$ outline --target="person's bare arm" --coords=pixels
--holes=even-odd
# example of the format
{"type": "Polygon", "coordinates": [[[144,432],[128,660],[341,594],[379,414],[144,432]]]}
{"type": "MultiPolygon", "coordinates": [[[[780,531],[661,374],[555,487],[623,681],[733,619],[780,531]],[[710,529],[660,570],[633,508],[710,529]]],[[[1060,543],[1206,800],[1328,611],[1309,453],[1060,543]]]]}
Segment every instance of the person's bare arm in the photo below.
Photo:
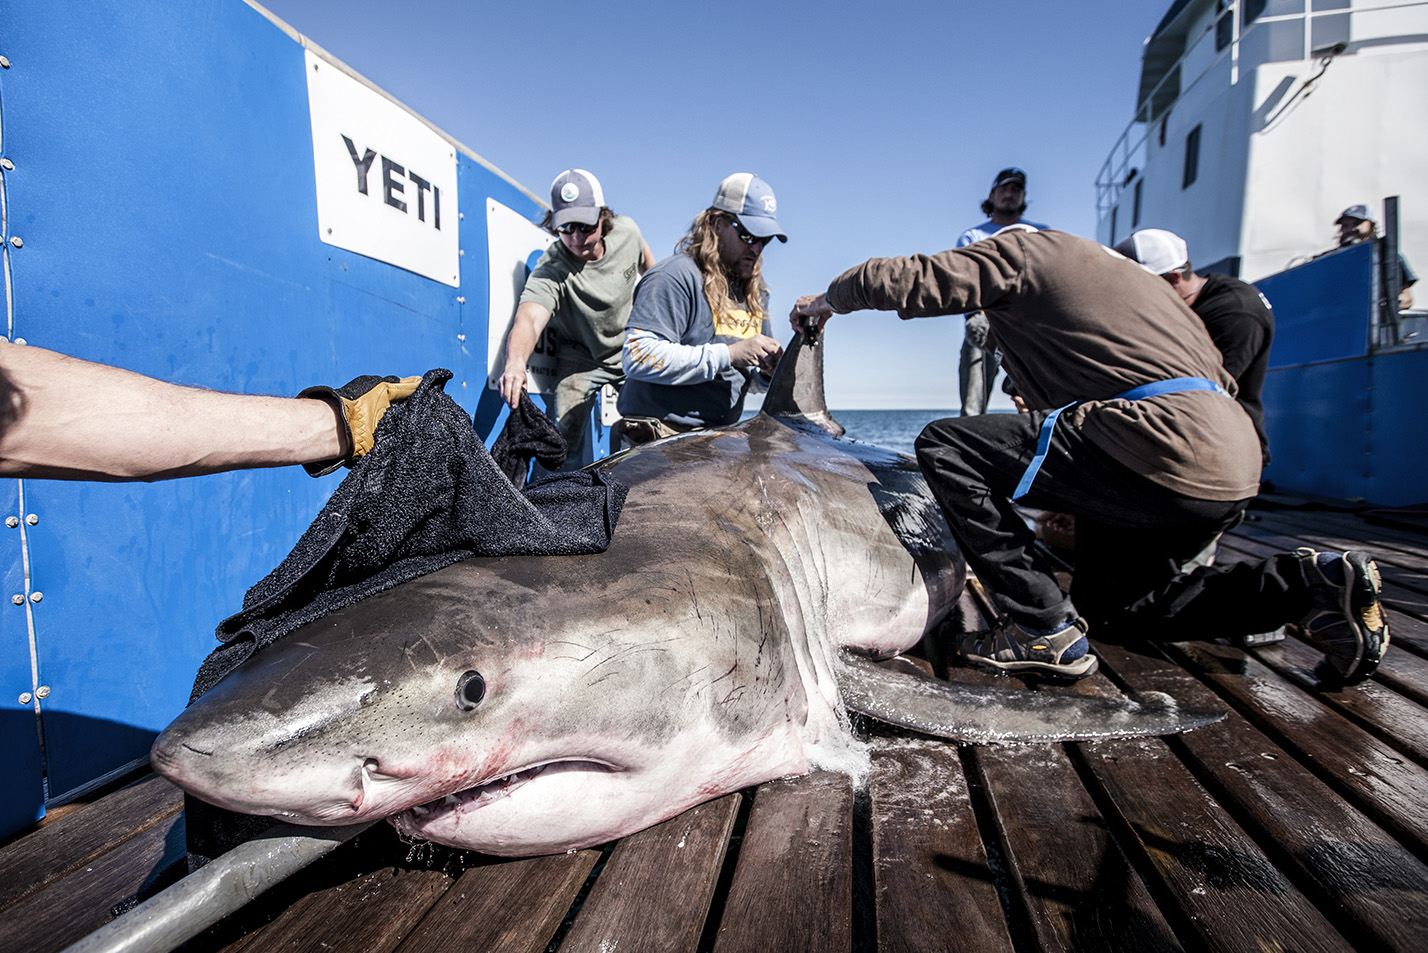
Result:
{"type": "Polygon", "coordinates": [[[533,352],[552,315],[551,311],[539,303],[527,301],[518,306],[508,338],[506,364],[499,383],[503,399],[513,409],[517,406],[520,396],[526,385],[526,367],[533,352]]]}
{"type": "Polygon", "coordinates": [[[0,475],[13,477],[123,481],[148,481],[241,469],[337,460],[351,452],[352,436],[337,407],[324,400],[229,394],[173,385],[121,369],[84,361],[37,347],[0,342],[0,475]]]}
{"type": "Polygon", "coordinates": [[[642,274],[654,266],[655,262],[654,256],[648,242],[642,240],[642,256],[639,268],[639,273],[642,274]]]}

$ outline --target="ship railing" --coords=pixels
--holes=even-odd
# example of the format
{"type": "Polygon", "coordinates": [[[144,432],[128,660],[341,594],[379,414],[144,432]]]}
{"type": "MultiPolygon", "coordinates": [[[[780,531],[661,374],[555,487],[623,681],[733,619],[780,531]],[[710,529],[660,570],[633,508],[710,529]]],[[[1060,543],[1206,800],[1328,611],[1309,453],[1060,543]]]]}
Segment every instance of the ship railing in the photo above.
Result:
{"type": "MultiPolygon", "coordinates": [[[[1228,62],[1229,86],[1239,83],[1242,45],[1246,37],[1270,31],[1278,24],[1299,23],[1303,31],[1303,61],[1318,61],[1321,71],[1348,46],[1348,42],[1314,42],[1314,23],[1327,23],[1332,18],[1350,18],[1346,30],[1323,34],[1354,37],[1353,22],[1369,16],[1428,6],[1428,0],[1405,0],[1365,6],[1348,6],[1354,0],[1344,0],[1345,5],[1329,9],[1309,9],[1285,14],[1256,16],[1247,28],[1242,26],[1242,0],[1230,0],[1214,21],[1163,74],[1159,82],[1139,99],[1134,117],[1118,137],[1096,178],[1098,220],[1103,218],[1118,204],[1121,194],[1149,163],[1151,134],[1155,124],[1186,99],[1223,63],[1228,62]],[[1185,85],[1181,86],[1183,68],[1203,57],[1202,44],[1226,40],[1219,26],[1222,22],[1228,25],[1228,41],[1185,85]]],[[[1304,0],[1304,7],[1317,6],[1316,0],[1304,0]]]]}
{"type": "Polygon", "coordinates": [[[1384,198],[1384,233],[1374,239],[1314,255],[1278,273],[1257,280],[1255,284],[1274,306],[1275,330],[1269,364],[1271,370],[1355,360],[1391,352],[1428,349],[1428,316],[1421,310],[1400,310],[1401,273],[1397,237],[1399,216],[1397,195],[1384,198]]]}

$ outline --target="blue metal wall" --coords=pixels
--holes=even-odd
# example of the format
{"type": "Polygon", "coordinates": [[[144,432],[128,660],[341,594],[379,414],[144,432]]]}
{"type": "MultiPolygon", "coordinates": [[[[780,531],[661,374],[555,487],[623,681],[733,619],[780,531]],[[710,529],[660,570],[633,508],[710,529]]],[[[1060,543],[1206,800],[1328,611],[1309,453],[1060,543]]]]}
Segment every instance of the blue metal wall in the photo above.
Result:
{"type": "MultiPolygon", "coordinates": [[[[319,242],[303,47],[241,0],[198,0],[178,6],[154,0],[0,0],[8,68],[0,70],[0,93],[6,222],[13,283],[13,334],[29,343],[168,380],[243,393],[291,394],[313,383],[340,384],[361,373],[417,374],[441,365],[456,372],[448,391],[474,414],[486,377],[486,197],[533,217],[540,209],[527,192],[464,153],[458,153],[462,273],[458,289],[319,242]]],[[[341,479],[341,473],[315,481],[292,468],[225,474],[149,486],[3,480],[4,554],[3,620],[0,624],[0,729],[10,776],[0,795],[0,837],[42,814],[40,727],[52,799],[145,755],[151,739],[185,703],[197,665],[212,647],[214,624],[238,608],[245,590],[280,561],[341,479]],[[39,684],[48,689],[36,721],[31,693],[32,630],[39,684]]]]}
{"type": "Polygon", "coordinates": [[[1266,424],[1273,461],[1264,476],[1283,491],[1340,499],[1360,499],[1389,507],[1428,501],[1428,444],[1422,439],[1421,410],[1428,405],[1428,350],[1371,351],[1370,336],[1374,289],[1372,244],[1363,243],[1256,282],[1275,310],[1276,331],[1264,394],[1266,424]]]}

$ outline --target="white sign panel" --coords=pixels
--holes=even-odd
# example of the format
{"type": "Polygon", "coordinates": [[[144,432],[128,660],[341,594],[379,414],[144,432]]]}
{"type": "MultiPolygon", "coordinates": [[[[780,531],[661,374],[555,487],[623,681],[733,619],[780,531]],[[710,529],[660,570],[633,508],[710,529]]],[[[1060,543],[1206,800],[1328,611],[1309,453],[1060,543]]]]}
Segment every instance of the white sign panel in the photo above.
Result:
{"type": "MultiPolygon", "coordinates": [[[[487,231],[489,256],[488,387],[497,388],[506,363],[505,347],[518,301],[530,271],[553,240],[551,235],[508,207],[487,198],[487,231]]],[[[549,394],[554,390],[555,370],[555,334],[553,325],[548,325],[527,365],[527,390],[532,393],[549,394]]]]}
{"type": "Polygon", "coordinates": [[[333,65],[304,50],[314,151],[318,225],[323,242],[403,268],[453,287],[460,285],[456,148],[413,115],[333,65]]]}

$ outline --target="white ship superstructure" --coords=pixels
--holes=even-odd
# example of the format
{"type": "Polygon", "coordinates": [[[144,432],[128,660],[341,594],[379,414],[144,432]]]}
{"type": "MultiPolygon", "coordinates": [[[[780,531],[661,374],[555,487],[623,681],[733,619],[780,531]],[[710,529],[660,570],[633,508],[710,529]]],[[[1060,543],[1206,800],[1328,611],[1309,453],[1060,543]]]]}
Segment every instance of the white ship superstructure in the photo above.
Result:
{"type": "Polygon", "coordinates": [[[1146,43],[1134,119],[1115,145],[1098,178],[1098,240],[1112,244],[1139,227],[1166,227],[1186,237],[1197,267],[1257,280],[1334,246],[1333,220],[1347,206],[1364,203],[1379,221],[1383,197],[1399,196],[1400,249],[1421,270],[1428,262],[1428,3],[1379,0],[1176,0],[1146,43]]]}

